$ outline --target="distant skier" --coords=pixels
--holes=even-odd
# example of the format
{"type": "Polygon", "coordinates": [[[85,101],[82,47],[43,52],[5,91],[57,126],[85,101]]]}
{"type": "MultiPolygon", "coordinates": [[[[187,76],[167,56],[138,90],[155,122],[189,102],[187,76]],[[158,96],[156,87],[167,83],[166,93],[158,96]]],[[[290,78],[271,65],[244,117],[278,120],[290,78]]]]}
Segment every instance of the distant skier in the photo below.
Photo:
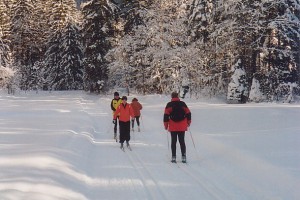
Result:
{"type": "Polygon", "coordinates": [[[182,86],[183,91],[182,92],[181,98],[184,99],[186,94],[187,94],[189,90],[189,86],[182,86]]]}
{"type": "Polygon", "coordinates": [[[134,132],[134,121],[136,120],[137,125],[138,129],[138,132],[140,132],[140,120],[139,120],[141,115],[142,105],[139,103],[137,98],[133,98],[132,101],[131,106],[134,112],[134,118],[132,120],[132,129],[134,132]]]}
{"type": "MultiPolygon", "coordinates": [[[[117,108],[122,102],[122,101],[119,96],[119,94],[120,93],[116,92],[114,93],[114,97],[111,102],[111,108],[113,112],[113,117],[114,115],[114,114],[117,108]]],[[[114,139],[117,140],[117,120],[119,119],[119,115],[118,117],[117,115],[116,120],[113,120],[114,126],[114,139]]]]}
{"type": "Polygon", "coordinates": [[[114,118],[115,122],[116,120],[119,115],[119,125],[120,141],[121,145],[120,148],[123,149],[124,149],[123,144],[125,140],[128,148],[130,148],[129,142],[130,140],[130,118],[134,118],[134,115],[133,110],[130,104],[128,103],[127,102],[127,97],[125,96],[122,97],[122,102],[117,108],[114,114],[114,118]]]}
{"type": "Polygon", "coordinates": [[[186,154],[185,135],[185,131],[187,131],[187,127],[190,126],[191,122],[191,113],[185,102],[181,101],[180,100],[177,92],[173,92],[171,95],[172,98],[170,102],[167,103],[166,107],[165,107],[163,120],[166,131],[167,129],[171,134],[171,142],[172,158],[171,162],[176,162],[176,150],[177,136],[179,141],[181,150],[182,158],[182,162],[186,163],[186,154]]]}

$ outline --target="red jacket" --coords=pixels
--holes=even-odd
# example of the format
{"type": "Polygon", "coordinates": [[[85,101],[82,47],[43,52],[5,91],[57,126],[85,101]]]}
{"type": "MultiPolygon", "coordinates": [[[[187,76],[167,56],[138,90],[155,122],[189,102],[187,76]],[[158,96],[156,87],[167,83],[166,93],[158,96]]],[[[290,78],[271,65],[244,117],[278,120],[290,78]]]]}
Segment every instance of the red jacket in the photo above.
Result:
{"type": "Polygon", "coordinates": [[[128,103],[125,104],[125,106],[122,102],[117,108],[115,112],[114,113],[114,119],[116,119],[119,114],[119,121],[126,122],[130,121],[130,117],[134,118],[134,115],[133,110],[130,104],[128,103]]]}
{"type": "Polygon", "coordinates": [[[165,129],[171,132],[176,132],[176,131],[180,132],[187,131],[187,127],[190,125],[191,121],[191,113],[189,109],[185,103],[178,98],[172,98],[171,102],[168,103],[165,108],[164,115],[164,123],[165,129]],[[174,104],[175,103],[181,103],[186,116],[182,121],[176,122],[171,119],[170,118],[170,114],[172,111],[172,104],[174,104]]]}
{"type": "Polygon", "coordinates": [[[131,106],[133,110],[135,116],[140,116],[141,115],[140,110],[142,110],[142,106],[135,97],[132,101],[131,106]]]}

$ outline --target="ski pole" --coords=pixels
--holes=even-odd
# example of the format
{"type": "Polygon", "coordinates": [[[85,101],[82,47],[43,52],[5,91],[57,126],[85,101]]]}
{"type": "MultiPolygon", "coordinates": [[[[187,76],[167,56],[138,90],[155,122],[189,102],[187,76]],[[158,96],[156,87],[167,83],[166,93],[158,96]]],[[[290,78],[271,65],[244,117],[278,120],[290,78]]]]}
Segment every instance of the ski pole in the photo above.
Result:
{"type": "Polygon", "coordinates": [[[132,131],[133,139],[134,143],[135,141],[135,136],[134,131],[132,131]]]}
{"type": "Polygon", "coordinates": [[[192,134],[191,130],[190,129],[189,127],[188,129],[190,134],[193,144],[195,150],[196,156],[200,161],[201,159],[201,158],[198,153],[196,148],[192,134]]]}
{"type": "Polygon", "coordinates": [[[166,130],[167,139],[168,149],[168,153],[170,150],[169,139],[168,134],[170,133],[166,130]]]}
{"type": "Polygon", "coordinates": [[[135,119],[133,118],[131,119],[131,123],[132,131],[134,128],[134,123],[135,119]]]}
{"type": "MultiPolygon", "coordinates": [[[[134,143],[135,141],[135,135],[133,130],[132,132],[133,137],[134,143]]],[[[132,123],[134,123],[134,120],[131,120],[132,123]]]]}
{"type": "Polygon", "coordinates": [[[109,123],[111,124],[108,128],[106,132],[107,133],[109,133],[112,127],[113,127],[113,123],[109,123]]]}
{"type": "Polygon", "coordinates": [[[194,141],[191,130],[189,129],[191,128],[188,129],[190,134],[193,145],[195,149],[196,149],[194,141]]]}

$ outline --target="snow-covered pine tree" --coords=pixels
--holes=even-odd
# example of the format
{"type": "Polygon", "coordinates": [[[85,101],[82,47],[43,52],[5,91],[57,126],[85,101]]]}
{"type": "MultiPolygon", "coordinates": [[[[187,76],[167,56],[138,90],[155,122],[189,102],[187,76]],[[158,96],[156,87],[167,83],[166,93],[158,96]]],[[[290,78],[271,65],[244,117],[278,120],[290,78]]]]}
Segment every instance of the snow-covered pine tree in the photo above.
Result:
{"type": "Polygon", "coordinates": [[[232,68],[232,74],[230,83],[228,85],[227,102],[230,103],[245,103],[248,96],[247,83],[246,74],[244,70],[240,58],[232,68]]]}
{"type": "Polygon", "coordinates": [[[209,38],[209,34],[211,33],[213,26],[213,21],[212,19],[214,6],[213,4],[213,0],[193,0],[192,4],[190,6],[190,10],[188,22],[189,24],[189,30],[190,34],[194,41],[198,39],[199,39],[205,43],[207,42],[209,38]]]}
{"type": "Polygon", "coordinates": [[[45,6],[47,2],[40,0],[34,1],[26,0],[24,1],[17,0],[13,1],[5,1],[10,9],[11,23],[11,33],[10,38],[11,42],[12,56],[14,62],[13,66],[17,69],[16,78],[19,79],[14,82],[19,82],[21,88],[26,90],[31,88],[30,83],[29,85],[31,74],[36,69],[33,69],[35,62],[42,60],[45,52],[46,42],[48,31],[48,23],[46,23],[45,6]]]}
{"type": "Polygon", "coordinates": [[[1,25],[0,27],[0,88],[3,87],[7,86],[8,80],[9,78],[10,80],[11,74],[8,72],[12,71],[8,68],[12,67],[10,65],[10,58],[9,54],[10,50],[8,44],[7,46],[6,41],[3,37],[1,29],[1,25]]]}
{"type": "Polygon", "coordinates": [[[295,92],[299,87],[300,86],[295,83],[293,83],[289,82],[285,83],[284,82],[280,84],[279,85],[276,89],[276,93],[275,91],[276,96],[276,100],[280,102],[286,103],[290,103],[294,101],[295,97],[295,92]]]}
{"type": "Polygon", "coordinates": [[[249,101],[252,102],[262,102],[260,101],[264,100],[264,96],[261,92],[260,88],[260,84],[258,80],[254,77],[252,80],[251,88],[250,90],[249,97],[249,101]]]}
{"type": "MultiPolygon", "coordinates": [[[[150,93],[160,93],[164,92],[168,93],[171,91],[180,89],[182,80],[180,74],[181,67],[188,67],[192,65],[188,64],[184,62],[191,62],[196,59],[188,59],[192,56],[185,57],[189,54],[186,48],[188,39],[186,25],[187,17],[186,13],[187,1],[169,0],[158,1],[158,0],[147,1],[147,2],[142,10],[139,10],[140,16],[143,16],[144,23],[135,27],[130,34],[125,35],[120,41],[119,46],[113,51],[115,60],[110,66],[110,72],[117,72],[118,66],[123,66],[128,70],[132,69],[130,72],[135,84],[130,85],[131,87],[135,87],[138,91],[150,93]]],[[[111,79],[115,73],[111,73],[111,79]]]]}
{"type": "Polygon", "coordinates": [[[149,2],[149,0],[124,0],[122,4],[120,6],[120,16],[124,21],[124,33],[127,34],[131,32],[138,26],[144,24],[143,17],[144,17],[143,10],[147,8],[146,7],[149,2]]]}
{"type": "Polygon", "coordinates": [[[247,80],[250,82],[256,69],[256,57],[258,53],[257,43],[256,41],[260,35],[259,30],[261,30],[259,21],[260,13],[256,11],[259,10],[260,2],[262,0],[249,0],[245,1],[239,1],[234,8],[234,12],[230,15],[232,15],[232,28],[231,32],[234,38],[233,45],[238,48],[232,50],[232,54],[240,58],[247,76],[247,80]]]}
{"type": "Polygon", "coordinates": [[[25,90],[29,89],[28,84],[28,79],[27,79],[30,75],[33,64],[33,60],[31,58],[33,52],[31,47],[32,45],[32,40],[31,36],[33,29],[33,22],[32,18],[34,9],[34,7],[31,0],[17,0],[12,4],[11,11],[11,45],[12,55],[14,59],[14,65],[17,69],[17,71],[20,75],[20,88],[25,90]]]}
{"type": "Polygon", "coordinates": [[[148,48],[147,51],[152,53],[153,55],[152,63],[151,84],[157,86],[157,92],[164,93],[169,93],[172,91],[179,91],[182,86],[183,79],[190,79],[193,77],[183,77],[181,72],[186,70],[187,74],[191,74],[191,67],[195,67],[194,62],[199,60],[199,58],[193,59],[198,55],[189,55],[195,49],[188,49],[188,38],[189,40],[187,23],[188,19],[188,9],[189,0],[182,1],[176,0],[164,1],[155,1],[154,7],[152,5],[153,12],[155,16],[146,23],[150,24],[149,28],[154,36],[148,48]],[[156,51],[152,48],[156,48],[156,51]]]}
{"type": "Polygon", "coordinates": [[[32,21],[30,19],[32,15],[33,11],[33,6],[30,0],[18,0],[12,5],[11,28],[11,42],[12,52],[16,62],[17,63],[21,65],[26,65],[30,64],[30,55],[29,48],[31,41],[31,36],[30,38],[31,30],[31,23],[32,21]]]}
{"type": "MultiPolygon", "coordinates": [[[[300,28],[299,30],[300,18],[300,2],[297,0],[276,0],[274,1],[263,1],[261,5],[261,14],[264,18],[259,20],[263,28],[261,31],[262,38],[260,40],[259,67],[258,73],[262,74],[261,78],[267,76],[267,78],[260,81],[263,93],[268,93],[268,100],[271,101],[282,97],[278,92],[283,91],[278,88],[281,85],[289,83],[295,83],[299,86],[299,48],[300,28]]],[[[285,92],[281,95],[285,97],[285,92]]]]}
{"type": "Polygon", "coordinates": [[[74,21],[70,21],[65,28],[62,37],[62,42],[60,46],[61,55],[61,59],[58,64],[62,70],[62,78],[57,84],[56,88],[71,90],[83,89],[83,69],[82,64],[83,52],[83,48],[81,42],[80,28],[74,21]]]}
{"type": "Polygon", "coordinates": [[[36,61],[38,62],[35,62],[32,68],[31,73],[29,76],[28,78],[27,76],[28,81],[27,85],[31,90],[35,90],[37,93],[39,89],[42,89],[44,82],[43,71],[44,63],[42,62],[36,61]]]}
{"type": "Polygon", "coordinates": [[[215,95],[223,95],[227,92],[228,78],[230,69],[233,64],[232,61],[236,60],[234,51],[236,50],[235,41],[233,33],[234,26],[231,22],[236,2],[226,1],[216,1],[194,0],[190,6],[189,23],[191,30],[192,43],[196,43],[198,49],[198,54],[197,56],[201,58],[201,62],[198,65],[198,72],[194,82],[195,87],[194,92],[203,92],[210,96],[215,95]]]}
{"type": "Polygon", "coordinates": [[[83,29],[84,52],[84,59],[83,63],[84,69],[84,89],[91,92],[99,92],[105,88],[98,83],[107,83],[108,73],[108,64],[105,58],[107,53],[111,47],[111,42],[109,38],[114,36],[114,26],[116,22],[116,18],[117,7],[113,3],[108,0],[92,0],[82,5],[83,20],[82,31],[83,29]]]}
{"type": "Polygon", "coordinates": [[[147,61],[144,56],[141,52],[145,47],[145,42],[141,41],[144,39],[139,33],[140,29],[137,27],[144,27],[144,30],[146,30],[144,20],[146,20],[147,8],[149,5],[150,1],[136,1],[138,0],[130,1],[126,1],[121,2],[120,7],[119,16],[117,29],[119,33],[119,38],[114,46],[114,48],[108,53],[108,57],[110,61],[109,70],[109,83],[110,87],[134,87],[137,91],[145,93],[147,87],[145,83],[147,78],[146,74],[149,67],[149,65],[147,65],[147,61]]]}
{"type": "Polygon", "coordinates": [[[76,3],[72,0],[47,0],[47,9],[50,26],[52,33],[58,30],[64,29],[70,21],[70,19],[74,21],[79,21],[78,16],[79,18],[78,11],[76,5],[76,3]]]}
{"type": "Polygon", "coordinates": [[[62,42],[63,34],[63,30],[59,29],[52,35],[50,40],[48,42],[48,46],[47,50],[45,54],[45,61],[44,78],[45,82],[43,88],[49,90],[58,89],[60,89],[55,87],[58,82],[63,78],[62,75],[64,73],[63,70],[59,64],[59,63],[62,59],[62,56],[60,50],[60,46],[62,42]]]}
{"type": "Polygon", "coordinates": [[[33,22],[33,28],[31,37],[35,39],[32,39],[33,43],[33,47],[32,48],[34,51],[32,56],[33,62],[39,62],[40,66],[40,62],[44,61],[44,58],[47,47],[47,43],[53,32],[51,28],[51,23],[49,17],[49,10],[53,8],[49,6],[52,6],[48,3],[52,1],[50,0],[35,0],[33,6],[34,6],[34,10],[32,18],[33,22]]]}
{"type": "Polygon", "coordinates": [[[78,15],[75,2],[71,0],[56,0],[48,2],[48,6],[52,6],[52,10],[49,13],[49,19],[51,19],[50,30],[54,31],[53,32],[48,40],[47,50],[45,54],[45,68],[44,73],[45,81],[43,88],[47,88],[52,90],[59,90],[78,89],[82,88],[77,84],[80,84],[82,75],[81,58],[82,60],[82,48],[80,42],[79,30],[76,25],[79,18],[78,15]]]}
{"type": "Polygon", "coordinates": [[[13,71],[11,69],[11,60],[9,43],[9,39],[8,39],[10,32],[9,33],[10,25],[9,9],[8,5],[4,4],[4,1],[0,1],[0,88],[9,88],[8,92],[10,93],[12,88],[10,82],[13,75],[13,71]]]}
{"type": "Polygon", "coordinates": [[[2,1],[0,1],[0,67],[11,67],[11,62],[10,49],[9,45],[10,43],[9,39],[10,31],[9,33],[10,25],[10,15],[8,5],[4,4],[4,2],[2,1]]]}

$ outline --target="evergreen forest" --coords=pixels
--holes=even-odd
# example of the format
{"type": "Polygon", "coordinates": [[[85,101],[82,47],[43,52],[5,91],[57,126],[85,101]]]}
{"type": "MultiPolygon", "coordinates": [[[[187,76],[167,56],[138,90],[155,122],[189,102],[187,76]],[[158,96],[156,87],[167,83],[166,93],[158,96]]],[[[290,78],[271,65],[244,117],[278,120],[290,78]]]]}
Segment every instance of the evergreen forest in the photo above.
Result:
{"type": "Polygon", "coordinates": [[[293,102],[300,94],[300,0],[137,0],[87,0],[83,1],[67,0],[0,0],[0,87],[10,90],[80,90],[100,94],[119,88],[129,88],[141,94],[168,94],[173,91],[184,91],[196,98],[204,95],[210,97],[222,96],[232,103],[259,102],[293,102]]]}

